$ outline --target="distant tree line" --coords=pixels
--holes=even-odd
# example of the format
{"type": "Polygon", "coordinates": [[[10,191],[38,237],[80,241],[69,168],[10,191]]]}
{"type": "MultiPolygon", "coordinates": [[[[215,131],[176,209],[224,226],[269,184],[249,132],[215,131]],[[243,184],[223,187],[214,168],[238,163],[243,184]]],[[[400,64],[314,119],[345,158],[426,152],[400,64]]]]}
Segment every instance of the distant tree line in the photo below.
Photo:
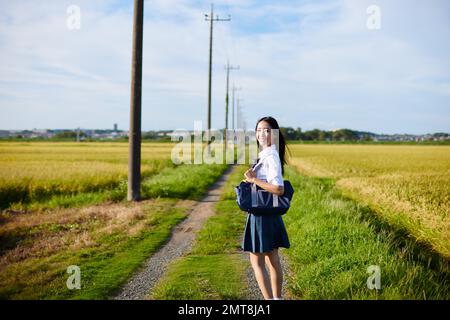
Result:
{"type": "MultiPolygon", "coordinates": [[[[407,134],[389,135],[381,135],[370,132],[361,131],[357,131],[349,129],[341,129],[329,131],[317,129],[304,131],[299,127],[295,128],[289,127],[281,127],[281,131],[287,140],[292,141],[312,141],[349,142],[353,142],[357,141],[362,142],[366,141],[389,142],[395,141],[400,142],[429,142],[438,141],[445,144],[450,144],[450,134],[443,132],[416,136],[407,134]]],[[[39,136],[29,137],[34,131],[24,130],[14,137],[7,137],[2,139],[15,140],[13,139],[28,140],[44,140],[67,141],[77,141],[77,130],[67,130],[59,131],[48,130],[48,133],[54,133],[52,137],[39,136]]],[[[128,137],[125,131],[103,130],[95,130],[79,131],[79,141],[115,140],[118,141],[127,141],[128,137]],[[98,135],[102,136],[93,136],[93,134],[98,135]]],[[[143,131],[141,137],[143,141],[147,140],[154,141],[171,141],[171,136],[172,130],[163,130],[151,131],[143,131]]],[[[191,140],[195,136],[191,133],[191,140]]]]}
{"type": "Polygon", "coordinates": [[[172,132],[172,130],[157,131],[153,131],[152,130],[143,132],[141,136],[142,140],[154,140],[171,141],[171,138],[168,134],[172,132]]]}
{"type": "Polygon", "coordinates": [[[317,129],[309,130],[303,132],[299,127],[295,129],[291,127],[281,127],[280,129],[283,134],[287,140],[294,140],[317,141],[354,141],[358,140],[371,141],[373,140],[370,133],[351,130],[349,129],[341,129],[332,131],[328,131],[317,129]]]}
{"type": "MultiPolygon", "coordinates": [[[[75,131],[66,131],[64,132],[60,132],[54,135],[54,138],[57,139],[76,139],[77,137],[77,132],[75,131]]],[[[87,134],[85,132],[81,131],[79,133],[79,137],[82,138],[88,137],[87,136],[87,134]]]]}

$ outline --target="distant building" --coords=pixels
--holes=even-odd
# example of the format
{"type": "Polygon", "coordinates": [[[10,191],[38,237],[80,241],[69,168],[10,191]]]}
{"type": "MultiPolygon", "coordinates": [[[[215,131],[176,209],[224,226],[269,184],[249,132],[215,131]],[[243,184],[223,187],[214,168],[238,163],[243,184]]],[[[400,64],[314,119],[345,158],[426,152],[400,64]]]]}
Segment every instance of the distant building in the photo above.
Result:
{"type": "Polygon", "coordinates": [[[10,136],[10,132],[7,130],[0,130],[0,137],[5,138],[10,136]]]}
{"type": "Polygon", "coordinates": [[[115,132],[118,131],[118,126],[116,122],[114,125],[114,130],[115,132]]]}

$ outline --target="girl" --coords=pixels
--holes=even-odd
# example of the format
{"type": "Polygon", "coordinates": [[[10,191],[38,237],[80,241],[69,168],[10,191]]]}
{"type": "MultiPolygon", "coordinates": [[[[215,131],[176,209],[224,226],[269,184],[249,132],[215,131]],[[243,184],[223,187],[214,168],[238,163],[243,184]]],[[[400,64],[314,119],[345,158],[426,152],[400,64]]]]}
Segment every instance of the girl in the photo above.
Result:
{"type": "MultiPolygon", "coordinates": [[[[279,247],[289,248],[290,244],[286,230],[281,216],[276,214],[272,215],[262,215],[258,216],[248,213],[242,246],[243,250],[249,252],[251,264],[257,281],[263,295],[266,300],[281,300],[283,275],[278,250],[279,247]],[[270,272],[270,279],[265,266],[267,261],[270,272]]],[[[277,121],[271,117],[264,117],[259,119],[256,125],[256,137],[258,149],[261,150],[258,155],[258,166],[254,166],[256,172],[251,168],[244,173],[245,178],[244,181],[254,183],[267,191],[277,195],[283,195],[284,191],[283,178],[285,159],[285,140],[280,130],[277,121]],[[277,147],[274,141],[275,132],[272,129],[277,129],[279,144],[279,154],[277,151],[277,147]]]]}

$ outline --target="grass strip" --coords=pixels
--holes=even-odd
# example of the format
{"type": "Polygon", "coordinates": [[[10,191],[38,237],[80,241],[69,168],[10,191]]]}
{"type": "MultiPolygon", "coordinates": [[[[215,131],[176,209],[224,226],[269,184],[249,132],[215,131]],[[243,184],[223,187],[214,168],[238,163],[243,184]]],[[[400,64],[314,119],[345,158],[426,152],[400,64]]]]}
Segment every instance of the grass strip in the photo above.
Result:
{"type": "Polygon", "coordinates": [[[405,235],[401,237],[386,224],[377,219],[368,207],[343,196],[336,187],[334,179],[307,177],[288,167],[286,177],[291,181],[296,191],[290,211],[284,217],[291,243],[291,248],[285,251],[292,271],[292,277],[289,281],[289,290],[295,298],[302,299],[450,299],[450,287],[449,276],[445,269],[433,270],[430,265],[431,259],[426,262],[414,255],[415,242],[405,235]],[[369,277],[368,268],[373,265],[379,266],[381,273],[381,290],[368,289],[367,282],[369,277]]]}
{"type": "Polygon", "coordinates": [[[242,178],[246,166],[236,166],[224,187],[221,199],[215,205],[216,214],[208,219],[197,235],[195,243],[191,252],[185,256],[178,259],[169,266],[167,273],[154,289],[151,295],[152,299],[188,300],[223,299],[244,299],[247,295],[246,265],[242,261],[239,250],[245,219],[245,214],[239,211],[234,197],[231,193],[234,187],[242,178]]]}
{"type": "Polygon", "coordinates": [[[92,244],[81,249],[68,247],[53,254],[35,258],[31,258],[7,265],[0,274],[0,299],[105,299],[116,292],[140,265],[166,241],[173,227],[186,217],[185,208],[173,206],[178,202],[173,199],[159,199],[154,201],[149,206],[142,208],[143,216],[141,221],[144,225],[136,235],[130,235],[122,230],[115,230],[111,233],[107,232],[99,233],[97,229],[90,230],[91,235],[94,240],[92,244]],[[70,275],[66,269],[71,265],[79,266],[80,270],[81,289],[68,289],[66,282],[70,275]]]}

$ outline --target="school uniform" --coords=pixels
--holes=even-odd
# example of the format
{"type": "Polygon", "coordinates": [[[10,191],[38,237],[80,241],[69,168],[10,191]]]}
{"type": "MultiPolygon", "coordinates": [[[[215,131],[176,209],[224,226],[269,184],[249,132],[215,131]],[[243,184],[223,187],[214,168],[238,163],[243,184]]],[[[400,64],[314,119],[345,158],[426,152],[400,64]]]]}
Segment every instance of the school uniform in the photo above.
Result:
{"type": "MultiPolygon", "coordinates": [[[[257,253],[268,252],[280,247],[289,248],[290,244],[285,226],[281,215],[276,214],[270,215],[255,215],[248,212],[242,245],[243,250],[257,253]]],[[[282,167],[279,155],[274,144],[258,153],[258,161],[252,166],[256,172],[256,178],[260,179],[272,184],[283,186],[282,167]]]]}

